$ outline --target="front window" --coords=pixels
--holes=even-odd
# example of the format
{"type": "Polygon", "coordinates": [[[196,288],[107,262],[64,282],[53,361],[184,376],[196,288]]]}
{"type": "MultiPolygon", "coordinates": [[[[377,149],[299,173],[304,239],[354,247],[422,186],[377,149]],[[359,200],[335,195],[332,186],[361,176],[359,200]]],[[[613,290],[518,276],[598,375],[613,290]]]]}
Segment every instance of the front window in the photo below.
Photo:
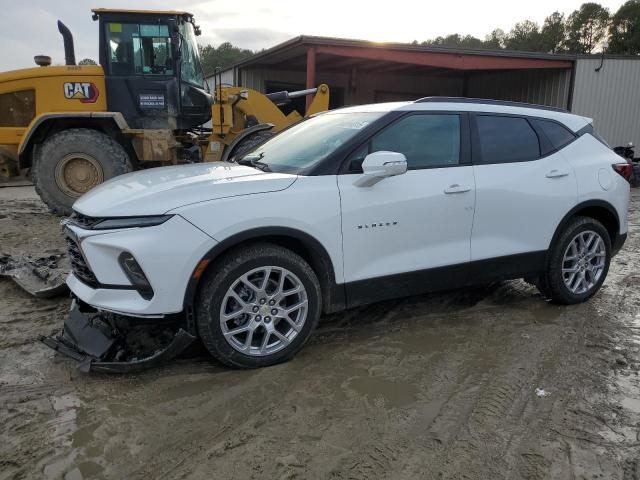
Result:
{"type": "Polygon", "coordinates": [[[174,75],[171,41],[168,25],[158,24],[138,24],[110,22],[106,24],[107,48],[107,58],[111,74],[116,75],[174,75]]]}
{"type": "Polygon", "coordinates": [[[192,24],[188,22],[183,22],[180,27],[181,43],[181,80],[200,88],[204,88],[204,77],[201,65],[194,29],[192,24]]]}
{"type": "Polygon", "coordinates": [[[360,112],[356,113],[327,113],[305,120],[282,132],[239,159],[239,163],[253,164],[260,168],[270,171],[296,174],[316,165],[374,121],[381,117],[384,113],[360,112]]]}
{"type": "Polygon", "coordinates": [[[409,169],[433,168],[454,166],[460,163],[460,141],[461,131],[459,114],[417,114],[402,118],[376,135],[368,142],[356,151],[348,160],[349,173],[361,173],[363,160],[368,154],[380,151],[389,151],[401,153],[405,155],[409,169]]]}

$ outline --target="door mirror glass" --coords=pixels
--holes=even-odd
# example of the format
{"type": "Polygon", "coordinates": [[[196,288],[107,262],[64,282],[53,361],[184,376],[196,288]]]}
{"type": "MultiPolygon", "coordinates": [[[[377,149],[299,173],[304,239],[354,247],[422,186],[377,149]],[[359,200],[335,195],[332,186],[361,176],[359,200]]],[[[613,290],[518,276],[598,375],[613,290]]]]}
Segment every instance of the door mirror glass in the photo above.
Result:
{"type": "Polygon", "coordinates": [[[404,174],[407,170],[407,163],[405,155],[397,152],[383,151],[379,151],[370,154],[365,157],[362,165],[363,175],[356,180],[355,185],[362,187],[369,187],[388,177],[404,174]]]}

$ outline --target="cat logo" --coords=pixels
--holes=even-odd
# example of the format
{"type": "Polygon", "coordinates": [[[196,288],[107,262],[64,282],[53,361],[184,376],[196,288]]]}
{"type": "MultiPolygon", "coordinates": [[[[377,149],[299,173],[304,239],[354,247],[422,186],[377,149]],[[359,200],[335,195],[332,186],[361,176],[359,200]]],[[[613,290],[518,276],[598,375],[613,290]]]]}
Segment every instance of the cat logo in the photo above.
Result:
{"type": "Polygon", "coordinates": [[[65,82],[63,86],[63,90],[65,98],[78,100],[83,103],[95,103],[99,95],[99,92],[96,86],[90,82],[65,82]]]}

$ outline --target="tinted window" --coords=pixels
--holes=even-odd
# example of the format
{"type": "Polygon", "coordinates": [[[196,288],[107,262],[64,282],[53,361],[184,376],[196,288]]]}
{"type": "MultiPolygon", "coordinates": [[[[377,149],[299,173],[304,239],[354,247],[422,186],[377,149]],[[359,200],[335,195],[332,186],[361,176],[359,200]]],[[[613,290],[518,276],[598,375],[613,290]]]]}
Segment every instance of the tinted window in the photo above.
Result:
{"type": "Polygon", "coordinates": [[[564,146],[569,143],[576,137],[566,128],[557,123],[550,121],[537,119],[533,121],[538,128],[542,130],[551,143],[552,147],[556,150],[560,149],[564,146]]]}
{"type": "Polygon", "coordinates": [[[523,161],[536,159],[540,157],[540,147],[537,135],[526,119],[514,117],[481,115],[476,117],[478,131],[481,157],[481,163],[502,163],[523,161]]]}
{"type": "Polygon", "coordinates": [[[403,118],[372,138],[369,142],[352,155],[350,171],[358,171],[365,156],[376,151],[390,151],[402,153],[407,157],[408,168],[444,167],[458,164],[460,155],[460,120],[458,115],[442,114],[444,115],[413,115],[403,118]]]}

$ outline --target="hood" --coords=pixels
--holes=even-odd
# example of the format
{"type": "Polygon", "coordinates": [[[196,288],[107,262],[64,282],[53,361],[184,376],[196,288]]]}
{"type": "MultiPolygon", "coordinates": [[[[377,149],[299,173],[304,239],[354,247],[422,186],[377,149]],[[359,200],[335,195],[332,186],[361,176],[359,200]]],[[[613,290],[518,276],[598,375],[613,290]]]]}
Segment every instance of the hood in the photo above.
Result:
{"type": "Polygon", "coordinates": [[[84,195],[74,203],[73,209],[82,214],[93,217],[108,217],[158,215],[179,207],[194,203],[226,197],[285,190],[297,179],[296,175],[263,172],[252,167],[223,162],[211,162],[186,165],[156,168],[130,173],[116,177],[96,187],[84,195]]]}

